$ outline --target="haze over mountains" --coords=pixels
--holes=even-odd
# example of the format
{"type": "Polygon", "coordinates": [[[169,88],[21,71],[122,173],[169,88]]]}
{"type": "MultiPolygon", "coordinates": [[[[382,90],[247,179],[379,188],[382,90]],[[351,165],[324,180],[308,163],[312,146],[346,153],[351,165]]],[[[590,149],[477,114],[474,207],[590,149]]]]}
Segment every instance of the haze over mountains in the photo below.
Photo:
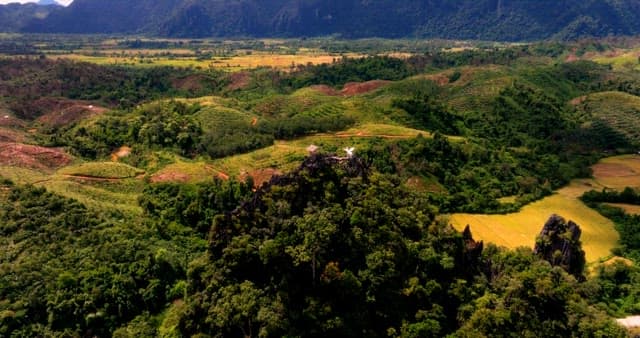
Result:
{"type": "MultiPolygon", "coordinates": [[[[351,0],[274,0],[268,1],[248,0],[76,0],[70,6],[57,8],[48,15],[31,16],[28,21],[14,19],[13,31],[57,33],[141,33],[158,36],[175,37],[295,37],[333,35],[350,38],[375,37],[411,37],[516,41],[554,38],[569,39],[586,36],[631,35],[640,34],[640,20],[635,19],[640,10],[640,0],[573,0],[551,1],[511,0],[379,0],[373,1],[351,0]]],[[[9,26],[4,22],[0,22],[0,27],[9,26]]]]}

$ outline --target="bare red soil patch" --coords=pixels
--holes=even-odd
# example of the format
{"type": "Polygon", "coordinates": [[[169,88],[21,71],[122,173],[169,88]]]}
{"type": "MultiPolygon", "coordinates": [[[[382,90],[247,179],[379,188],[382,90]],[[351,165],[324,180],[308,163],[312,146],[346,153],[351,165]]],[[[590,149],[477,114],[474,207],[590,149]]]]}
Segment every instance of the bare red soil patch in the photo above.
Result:
{"type": "Polygon", "coordinates": [[[587,100],[587,96],[581,96],[573,99],[569,102],[571,105],[576,106],[586,101],[587,100]]]}
{"type": "Polygon", "coordinates": [[[32,169],[43,170],[53,170],[69,164],[73,158],[60,149],[52,148],[48,148],[18,143],[0,143],[0,164],[5,165],[24,167],[32,169]]]}
{"type": "Polygon", "coordinates": [[[171,81],[173,87],[180,90],[189,91],[199,91],[205,88],[203,84],[206,80],[206,76],[201,74],[195,74],[184,77],[180,78],[176,78],[171,81]]]}
{"type": "Polygon", "coordinates": [[[255,170],[247,175],[251,176],[254,182],[254,187],[258,188],[259,187],[266,182],[267,182],[274,176],[283,174],[278,170],[270,168],[266,168],[268,169],[263,169],[255,170]]]}
{"type": "Polygon", "coordinates": [[[106,108],[97,106],[87,101],[82,101],[53,98],[41,98],[33,103],[33,105],[37,106],[42,114],[38,117],[36,121],[46,126],[54,127],[58,127],[79,121],[86,118],[101,114],[102,114],[108,110],[106,108]]]}
{"type": "Polygon", "coordinates": [[[310,88],[326,95],[335,96],[352,96],[367,93],[373,91],[382,87],[390,83],[392,81],[378,80],[371,80],[373,81],[361,82],[354,82],[346,83],[343,87],[343,89],[339,91],[329,86],[325,85],[314,85],[310,87],[310,88]]]}
{"type": "Polygon", "coordinates": [[[609,51],[604,54],[605,57],[611,58],[621,56],[625,54],[625,51],[620,49],[616,49],[616,50],[609,51]]]}
{"type": "Polygon", "coordinates": [[[225,173],[220,171],[219,173],[218,171],[217,178],[224,180],[229,180],[230,178],[230,176],[225,173]]]}
{"type": "Polygon", "coordinates": [[[187,182],[190,180],[190,176],[186,174],[177,172],[167,172],[165,173],[164,173],[152,176],[150,180],[152,183],[171,182],[187,182]]]}
{"type": "Polygon", "coordinates": [[[336,96],[340,94],[340,92],[333,88],[327,85],[314,85],[310,87],[310,88],[319,92],[326,95],[332,96],[336,96]]]}
{"type": "Polygon", "coordinates": [[[0,115],[0,126],[2,127],[15,128],[23,128],[27,125],[26,124],[23,120],[19,119],[14,116],[11,115],[6,112],[2,112],[0,115]]]}
{"type": "Polygon", "coordinates": [[[123,146],[119,148],[115,151],[115,152],[111,154],[111,160],[115,162],[122,158],[129,156],[131,154],[132,148],[131,148],[127,146],[123,146]]]}
{"type": "Polygon", "coordinates": [[[369,81],[360,83],[349,83],[345,84],[343,88],[340,92],[340,94],[346,96],[350,96],[367,93],[373,91],[382,87],[390,83],[390,81],[378,80],[369,81]]]}
{"type": "Polygon", "coordinates": [[[17,131],[0,127],[0,142],[12,142],[21,143],[25,141],[26,137],[24,133],[17,131]]]}
{"type": "Polygon", "coordinates": [[[426,78],[436,83],[437,85],[442,86],[449,84],[450,80],[449,81],[449,76],[443,73],[437,73],[439,74],[435,74],[427,76],[426,77],[426,78]]]}
{"type": "Polygon", "coordinates": [[[579,58],[573,53],[570,54],[566,57],[565,62],[574,62],[579,60],[579,58]]]}
{"type": "Polygon", "coordinates": [[[599,163],[592,166],[593,174],[594,177],[624,177],[637,175],[637,173],[630,168],[624,165],[615,163],[599,163]]]}
{"type": "Polygon", "coordinates": [[[246,88],[250,83],[250,74],[247,72],[235,72],[230,75],[229,80],[230,78],[230,84],[226,87],[230,90],[237,90],[246,88]]]}

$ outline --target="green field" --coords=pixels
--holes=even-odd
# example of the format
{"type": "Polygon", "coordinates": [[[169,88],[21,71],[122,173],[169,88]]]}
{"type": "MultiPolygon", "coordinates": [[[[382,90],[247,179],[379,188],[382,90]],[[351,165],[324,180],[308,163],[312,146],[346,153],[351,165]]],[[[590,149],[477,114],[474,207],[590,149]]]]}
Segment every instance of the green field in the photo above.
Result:
{"type": "Polygon", "coordinates": [[[91,178],[116,179],[132,178],[144,174],[144,170],[139,169],[123,163],[115,162],[89,162],[78,165],[65,167],[58,171],[58,174],[71,176],[91,178]]]}

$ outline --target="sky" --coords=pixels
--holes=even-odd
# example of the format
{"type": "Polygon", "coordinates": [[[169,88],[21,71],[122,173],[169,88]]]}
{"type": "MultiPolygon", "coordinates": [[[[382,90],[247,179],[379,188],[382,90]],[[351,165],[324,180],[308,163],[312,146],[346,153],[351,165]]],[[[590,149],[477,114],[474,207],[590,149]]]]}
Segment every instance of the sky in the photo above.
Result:
{"type": "MultiPolygon", "coordinates": [[[[0,4],[5,4],[18,2],[22,3],[33,2],[37,2],[37,0],[0,0],[0,4]]],[[[56,0],[61,4],[66,5],[70,4],[73,0],[56,0]]]]}

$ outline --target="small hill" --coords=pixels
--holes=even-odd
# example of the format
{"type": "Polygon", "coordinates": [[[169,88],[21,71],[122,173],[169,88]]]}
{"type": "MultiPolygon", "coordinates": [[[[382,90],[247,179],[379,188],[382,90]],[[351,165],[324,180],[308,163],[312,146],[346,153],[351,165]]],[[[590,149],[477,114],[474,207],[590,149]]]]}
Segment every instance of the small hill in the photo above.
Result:
{"type": "Polygon", "coordinates": [[[591,121],[586,123],[585,127],[590,128],[599,133],[608,143],[613,145],[629,143],[636,146],[640,144],[640,97],[621,92],[601,92],[592,94],[578,100],[578,107],[591,121]]]}

